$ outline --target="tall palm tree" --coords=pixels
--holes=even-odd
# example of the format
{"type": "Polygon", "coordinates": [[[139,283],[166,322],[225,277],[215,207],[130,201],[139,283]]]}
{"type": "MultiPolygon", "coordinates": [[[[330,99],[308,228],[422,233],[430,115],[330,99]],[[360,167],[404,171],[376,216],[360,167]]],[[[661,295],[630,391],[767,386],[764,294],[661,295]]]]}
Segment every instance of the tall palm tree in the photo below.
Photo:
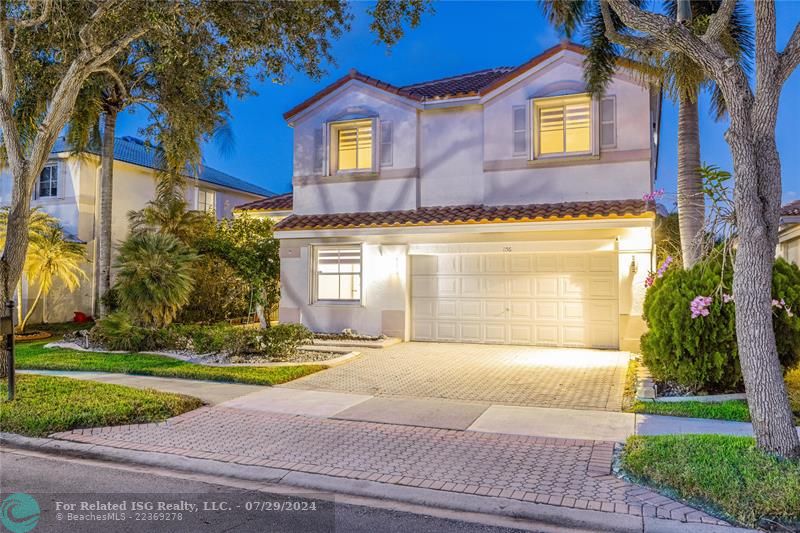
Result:
{"type": "MultiPolygon", "coordinates": [[[[712,113],[717,120],[725,114],[725,104],[720,92],[704,76],[701,67],[682,54],[655,52],[645,55],[619,48],[606,37],[603,3],[587,0],[542,0],[540,4],[544,13],[552,24],[569,36],[581,27],[585,29],[588,43],[588,53],[584,64],[587,86],[593,94],[602,94],[612,77],[618,58],[623,56],[635,61],[644,77],[658,79],[671,98],[678,102],[679,110],[678,137],[678,207],[682,257],[684,268],[691,268],[704,254],[705,201],[700,172],[701,160],[700,153],[698,95],[704,88],[712,91],[712,113]]],[[[704,32],[710,16],[720,8],[721,0],[666,0],[665,10],[669,16],[679,17],[699,33],[704,32]]],[[[739,3],[732,17],[724,41],[730,52],[737,55],[746,66],[754,46],[752,30],[743,6],[739,3]]],[[[626,30],[614,12],[605,5],[605,16],[610,17],[617,31],[624,34],[626,30]]]]}
{"type": "Polygon", "coordinates": [[[83,245],[66,240],[62,228],[57,224],[50,224],[40,239],[31,242],[26,260],[26,274],[31,281],[38,284],[38,291],[33,302],[29,308],[19,327],[20,331],[24,331],[26,325],[41,298],[43,305],[42,317],[45,323],[47,315],[47,296],[52,288],[55,281],[60,281],[70,292],[74,292],[80,285],[82,279],[87,277],[81,267],[85,259],[83,245]]]}
{"type": "Polygon", "coordinates": [[[167,191],[160,194],[146,205],[142,210],[128,212],[131,235],[140,235],[144,233],[159,233],[172,235],[185,244],[191,243],[194,238],[208,233],[214,225],[214,219],[212,215],[201,211],[189,210],[182,195],[171,194],[167,191]]]}

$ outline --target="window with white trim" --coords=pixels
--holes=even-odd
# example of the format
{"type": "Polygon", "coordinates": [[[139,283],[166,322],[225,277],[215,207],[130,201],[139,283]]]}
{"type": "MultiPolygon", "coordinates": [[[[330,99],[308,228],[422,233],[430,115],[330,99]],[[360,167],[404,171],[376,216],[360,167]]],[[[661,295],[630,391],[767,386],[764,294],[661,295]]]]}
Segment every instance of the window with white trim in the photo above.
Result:
{"type": "Polygon", "coordinates": [[[315,247],[315,301],[361,302],[361,284],[362,254],[360,244],[347,246],[329,247],[315,247]]]}
{"type": "Polygon", "coordinates": [[[533,106],[536,149],[535,153],[537,157],[546,157],[585,154],[592,153],[593,148],[592,137],[592,100],[590,95],[586,94],[550,98],[536,99],[533,106]]]}
{"type": "Polygon", "coordinates": [[[331,124],[331,158],[335,172],[347,172],[370,171],[374,170],[374,122],[371,118],[331,124]]]}
{"type": "Polygon", "coordinates": [[[36,198],[54,198],[58,197],[58,167],[55,165],[49,165],[44,167],[38,179],[36,190],[36,198]]]}
{"type": "Polygon", "coordinates": [[[197,210],[208,213],[214,213],[216,208],[215,204],[216,202],[216,196],[215,191],[207,189],[197,188],[197,210]]]}

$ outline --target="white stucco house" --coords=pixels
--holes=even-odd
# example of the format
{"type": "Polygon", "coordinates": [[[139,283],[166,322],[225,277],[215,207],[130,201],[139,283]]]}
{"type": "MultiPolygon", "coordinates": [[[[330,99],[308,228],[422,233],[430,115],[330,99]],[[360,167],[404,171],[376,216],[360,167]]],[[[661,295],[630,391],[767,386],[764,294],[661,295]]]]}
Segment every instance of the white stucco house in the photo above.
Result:
{"type": "Polygon", "coordinates": [[[779,242],[777,251],[777,255],[800,266],[800,199],[784,205],[781,210],[781,224],[779,232],[779,242]]]}
{"type": "MultiPolygon", "coordinates": [[[[645,277],[652,267],[654,211],[642,197],[654,190],[661,99],[659,88],[641,84],[638,76],[619,67],[603,98],[588,95],[583,79],[584,48],[563,42],[518,67],[494,68],[400,87],[353,71],[285,113],[285,118],[294,131],[293,190],[289,214],[276,225],[281,261],[280,321],[300,322],[317,331],[338,331],[348,327],[365,334],[384,334],[410,341],[429,341],[636,349],[645,325],[641,317],[645,277]]],[[[241,207],[264,213],[280,210],[270,202],[241,207]]]]}
{"type": "MultiPolygon", "coordinates": [[[[85,266],[86,278],[77,292],[70,293],[56,285],[48,298],[47,321],[54,322],[71,320],[76,310],[92,316],[95,305],[94,275],[95,233],[98,224],[100,161],[98,153],[94,150],[76,154],[63,138],[58,140],[34,187],[32,207],[37,207],[57,218],[71,238],[86,245],[87,262],[85,266]]],[[[127,212],[140,209],[155,196],[157,182],[158,150],[133,137],[116,138],[115,149],[112,224],[112,242],[116,244],[124,240],[128,232],[127,212]]],[[[218,218],[230,217],[235,206],[272,195],[270,191],[212,168],[203,166],[198,177],[187,177],[186,198],[189,208],[215,213],[218,218]]],[[[12,181],[7,169],[0,172],[0,205],[10,204],[12,181]]],[[[23,278],[22,307],[26,313],[37,291],[23,278]]],[[[41,307],[32,315],[32,323],[42,320],[41,307]]]]}

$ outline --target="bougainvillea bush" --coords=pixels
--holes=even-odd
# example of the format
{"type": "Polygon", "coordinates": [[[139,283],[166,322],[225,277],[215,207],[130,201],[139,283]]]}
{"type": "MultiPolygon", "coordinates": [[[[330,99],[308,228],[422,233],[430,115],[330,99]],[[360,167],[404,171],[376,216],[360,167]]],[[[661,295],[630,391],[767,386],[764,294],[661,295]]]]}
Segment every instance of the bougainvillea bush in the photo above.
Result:
{"type": "MultiPolygon", "coordinates": [[[[732,265],[730,258],[725,263],[719,255],[698,264],[688,271],[677,268],[660,269],[650,280],[644,304],[644,318],[650,330],[641,339],[642,359],[657,380],[676,382],[695,391],[720,392],[742,390],[742,376],[739,362],[735,328],[735,296],[732,292],[732,265]]],[[[780,361],[785,371],[797,365],[800,360],[800,319],[795,313],[800,313],[800,268],[779,258],[773,268],[773,319],[780,361]]]]}

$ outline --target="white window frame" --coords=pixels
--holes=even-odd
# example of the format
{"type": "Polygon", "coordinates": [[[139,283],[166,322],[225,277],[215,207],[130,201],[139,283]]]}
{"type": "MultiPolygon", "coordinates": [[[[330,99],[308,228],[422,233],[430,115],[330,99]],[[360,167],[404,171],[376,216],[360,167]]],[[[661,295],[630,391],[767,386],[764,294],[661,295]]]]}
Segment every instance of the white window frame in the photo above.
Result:
{"type": "Polygon", "coordinates": [[[59,169],[57,163],[51,163],[45,165],[37,178],[35,186],[34,195],[34,199],[56,199],[60,197],[60,189],[61,185],[59,177],[59,169]],[[51,191],[52,189],[52,181],[55,180],[55,194],[41,195],[41,180],[43,175],[46,171],[50,172],[51,191]]]}
{"type": "Polygon", "coordinates": [[[617,103],[615,95],[606,95],[601,98],[599,103],[598,118],[598,125],[600,141],[600,148],[616,148],[618,140],[617,121],[617,103]],[[613,142],[611,143],[603,144],[602,133],[602,127],[607,124],[611,124],[613,129],[613,142]],[[612,107],[612,118],[609,120],[603,120],[602,109],[603,102],[607,100],[611,101],[612,107]]]}
{"type": "MultiPolygon", "coordinates": [[[[574,93],[554,96],[542,97],[531,99],[531,152],[534,159],[542,160],[547,159],[560,159],[579,158],[598,154],[599,144],[599,134],[598,119],[599,109],[597,99],[592,97],[591,93],[574,93]],[[540,108],[545,107],[554,102],[576,97],[588,97],[590,101],[590,149],[586,151],[574,152],[567,152],[551,154],[540,154],[539,140],[540,136],[539,127],[539,114],[540,108]]],[[[564,133],[566,136],[566,127],[564,133]]]]}
{"type": "Polygon", "coordinates": [[[197,187],[196,192],[196,210],[201,211],[207,213],[216,214],[216,191],[212,189],[197,187]],[[204,199],[203,204],[206,208],[201,208],[201,192],[204,199]],[[209,204],[207,201],[208,199],[208,195],[211,195],[213,201],[209,204]]]}
{"type": "Polygon", "coordinates": [[[323,305],[343,305],[362,306],[364,299],[364,249],[362,243],[344,243],[340,244],[326,244],[312,245],[311,250],[311,267],[310,271],[311,277],[311,303],[323,305]],[[319,269],[318,265],[320,251],[329,250],[357,250],[359,254],[359,299],[343,299],[319,298],[319,269]]]}
{"type": "Polygon", "coordinates": [[[330,164],[329,170],[332,175],[341,174],[375,173],[379,167],[377,148],[380,140],[377,136],[379,132],[377,130],[375,118],[360,118],[341,121],[329,122],[327,127],[329,141],[328,152],[330,164]],[[362,169],[351,169],[339,170],[338,157],[339,153],[338,146],[338,135],[339,131],[350,128],[353,123],[370,121],[372,141],[371,142],[371,167],[362,169]]]}

